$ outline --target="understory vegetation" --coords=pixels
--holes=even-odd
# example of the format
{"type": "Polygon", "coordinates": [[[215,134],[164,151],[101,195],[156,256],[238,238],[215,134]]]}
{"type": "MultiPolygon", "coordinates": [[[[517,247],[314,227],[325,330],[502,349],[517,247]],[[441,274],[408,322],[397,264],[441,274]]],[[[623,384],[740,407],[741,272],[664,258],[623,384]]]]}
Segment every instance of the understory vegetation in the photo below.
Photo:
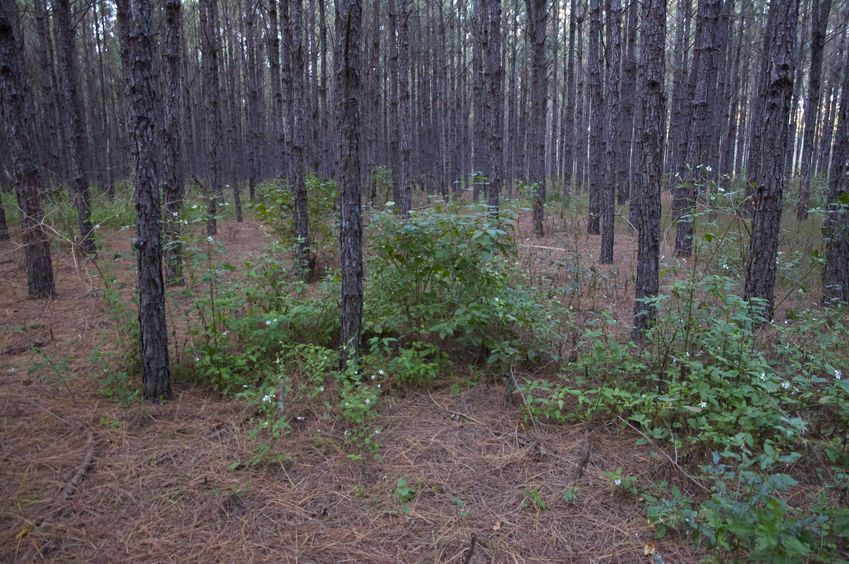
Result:
{"type": "MultiPolygon", "coordinates": [[[[232,469],[285,462],[285,437],[309,414],[337,424],[351,462],[381,459],[381,404],[389,398],[441,386],[459,390],[484,380],[503,386],[529,425],[587,423],[627,432],[675,470],[673,483],[643,483],[613,467],[606,473],[614,494],[641,502],[657,537],[675,536],[703,547],[708,560],[825,561],[845,557],[849,538],[849,373],[847,310],[811,305],[821,261],[814,242],[817,233],[784,241],[778,264],[779,281],[787,296],[777,321],[765,322],[754,305],[739,297],[738,269],[746,248],[744,223],[733,212],[739,201],[731,190],[719,212],[697,218],[697,250],[693,261],[664,258],[657,321],[638,346],[627,339],[628,329],[613,310],[580,307],[594,282],[577,255],[556,267],[566,274],[559,278],[521,256],[516,230],[526,202],[517,200],[495,220],[482,207],[436,202],[402,222],[388,204],[368,212],[364,320],[364,353],[357,363],[339,370],[339,272],[327,267],[316,284],[304,284],[286,264],[293,242],[287,189],[277,183],[260,186],[263,202],[254,207],[269,236],[261,256],[237,264],[225,261],[226,242],[192,228],[205,220],[203,199],[191,199],[183,214],[186,286],[173,289],[170,317],[187,329],[171,336],[178,377],[212,387],[215,392],[241,399],[249,408],[254,457],[233,462],[232,469]]],[[[104,395],[125,403],[137,402],[135,310],[106,267],[99,266],[119,343],[120,352],[95,351],[104,395]]],[[[312,179],[311,219],[318,228],[317,247],[330,249],[339,232],[334,218],[335,185],[312,179]]],[[[132,212],[115,206],[102,223],[119,230],[132,212]]],[[[569,204],[558,203],[565,222],[585,203],[574,197],[569,204]]],[[[526,507],[544,512],[545,500],[529,489],[526,507]]],[[[396,495],[402,504],[415,490],[400,483],[396,495]]],[[[573,503],[578,491],[565,492],[562,499],[573,503]]]]}

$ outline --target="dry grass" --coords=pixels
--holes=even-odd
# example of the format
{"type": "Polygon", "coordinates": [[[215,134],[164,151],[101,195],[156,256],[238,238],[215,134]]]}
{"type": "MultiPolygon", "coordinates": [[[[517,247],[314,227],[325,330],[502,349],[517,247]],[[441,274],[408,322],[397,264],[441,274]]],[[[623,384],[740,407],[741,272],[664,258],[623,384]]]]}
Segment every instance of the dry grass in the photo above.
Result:
{"type": "MultiPolygon", "coordinates": [[[[88,355],[110,324],[95,278],[76,268],[68,255],[57,256],[58,299],[48,303],[25,300],[23,272],[17,252],[4,245],[0,254],[16,260],[0,264],[4,285],[0,293],[0,499],[0,561],[129,561],[479,562],[645,562],[644,546],[652,537],[640,501],[616,495],[602,472],[620,467],[643,482],[674,478],[665,459],[647,447],[634,447],[635,436],[596,424],[533,427],[525,424],[518,406],[506,401],[502,386],[484,382],[453,395],[446,387],[384,400],[380,415],[382,461],[352,462],[346,454],[338,424],[311,413],[276,448],[288,457],[285,463],[233,469],[233,464],[251,458],[253,446],[247,438],[248,414],[243,403],[177,382],[175,400],[162,405],[137,404],[125,409],[99,397],[88,355]],[[65,358],[72,373],[68,386],[27,373],[36,356],[27,351],[36,340],[44,352],[65,358]],[[406,514],[392,492],[402,476],[417,490],[406,514]],[[542,511],[524,503],[529,490],[539,490],[546,506],[542,511]],[[562,493],[574,485],[578,493],[574,504],[563,502],[562,493]],[[80,474],[81,478],[69,496],[62,492],[80,474]]],[[[258,225],[226,225],[223,240],[236,262],[259,250],[264,242],[258,225]]],[[[667,562],[693,562],[699,555],[686,546],[662,541],[656,548],[667,562]]],[[[129,254],[128,236],[110,235],[109,248],[129,254]]],[[[124,260],[122,277],[130,293],[132,260],[124,260]]],[[[615,301],[626,304],[624,284],[618,281],[615,301]]],[[[533,244],[557,246],[557,236],[533,244]]],[[[616,252],[631,253],[627,242],[616,252]]],[[[620,263],[620,277],[631,269],[620,263]]]]}

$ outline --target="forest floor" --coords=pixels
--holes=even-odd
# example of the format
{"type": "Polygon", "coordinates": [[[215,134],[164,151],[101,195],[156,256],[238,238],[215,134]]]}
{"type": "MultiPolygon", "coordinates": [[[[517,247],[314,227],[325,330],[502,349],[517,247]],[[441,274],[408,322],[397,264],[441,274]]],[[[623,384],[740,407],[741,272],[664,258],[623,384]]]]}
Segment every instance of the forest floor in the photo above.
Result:
{"type": "MultiPolygon", "coordinates": [[[[487,381],[451,388],[452,379],[427,391],[384,398],[380,415],[382,459],[352,462],[333,421],[307,410],[298,414],[293,430],[280,441],[286,462],[248,467],[237,464],[253,455],[248,433],[250,412],[241,400],[222,398],[204,386],[177,380],[174,400],[158,405],[135,402],[126,408],[101,396],[97,387],[101,369],[90,356],[93,350],[110,347],[110,318],[93,265],[75,261],[68,248],[54,250],[58,298],[49,302],[26,299],[22,252],[9,242],[0,246],[0,509],[0,561],[393,562],[648,562],[652,552],[668,562],[691,562],[701,556],[693,547],[667,540],[655,543],[640,499],[612,495],[611,481],[603,472],[619,468],[640,480],[681,482],[662,454],[634,444],[639,437],[602,424],[552,425],[526,423],[519,406],[507,400],[503,385],[487,381]],[[393,492],[403,478],[416,493],[405,507],[393,492]],[[562,495],[569,489],[578,495],[569,502],[562,495]]],[[[617,240],[617,266],[597,268],[598,237],[568,236],[553,226],[545,240],[528,239],[529,218],[521,217],[518,239],[522,263],[531,275],[588,276],[577,310],[609,309],[624,320],[631,316],[634,245],[626,234],[617,240]]],[[[252,220],[244,224],[225,221],[219,233],[233,263],[258,255],[267,240],[260,225],[252,220]]],[[[128,297],[132,295],[134,263],[130,232],[109,232],[102,260],[112,263],[128,297]]]]}

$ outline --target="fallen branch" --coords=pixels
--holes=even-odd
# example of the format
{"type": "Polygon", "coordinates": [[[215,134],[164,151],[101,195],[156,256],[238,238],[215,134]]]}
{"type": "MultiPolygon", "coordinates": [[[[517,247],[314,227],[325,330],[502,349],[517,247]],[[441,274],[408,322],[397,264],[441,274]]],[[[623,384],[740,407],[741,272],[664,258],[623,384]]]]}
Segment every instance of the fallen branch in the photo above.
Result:
{"type": "Polygon", "coordinates": [[[89,430],[85,456],[77,470],[69,482],[63,488],[61,494],[62,500],[66,500],[71,497],[75,493],[90,467],[93,460],[95,449],[95,439],[93,433],[89,430]]]}

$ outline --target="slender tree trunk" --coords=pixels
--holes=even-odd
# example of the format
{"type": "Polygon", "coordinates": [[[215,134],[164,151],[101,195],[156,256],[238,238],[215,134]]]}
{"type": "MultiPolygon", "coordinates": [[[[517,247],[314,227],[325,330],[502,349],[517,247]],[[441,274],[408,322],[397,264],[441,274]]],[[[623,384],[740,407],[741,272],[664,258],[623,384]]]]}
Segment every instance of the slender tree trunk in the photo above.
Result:
{"type": "Polygon", "coordinates": [[[160,207],[157,168],[158,153],[155,126],[154,62],[152,8],[147,0],[127,0],[128,48],[131,67],[124,73],[128,81],[130,138],[132,139],[136,201],[139,314],[141,357],[143,368],[143,390],[145,399],[156,401],[170,399],[172,395],[169,364],[160,235],[160,207]]]}
{"type": "Polygon", "coordinates": [[[96,253],[94,229],[91,219],[91,209],[88,178],[85,167],[85,127],[82,115],[82,108],[78,88],[79,74],[74,41],[74,31],[69,0],[56,0],[54,7],[54,18],[58,56],[58,65],[61,82],[64,120],[69,145],[68,158],[70,170],[71,195],[77,212],[80,235],[80,249],[88,256],[96,253]]]}
{"type": "Polygon", "coordinates": [[[619,0],[606,0],[607,56],[607,83],[605,139],[605,177],[601,194],[601,239],[600,260],[601,264],[612,264],[613,259],[615,224],[615,197],[618,185],[621,180],[618,176],[618,160],[624,157],[618,153],[619,141],[616,137],[620,130],[619,94],[620,78],[621,29],[620,21],[621,9],[619,0]]]}
{"type": "Polygon", "coordinates": [[[601,54],[600,50],[601,30],[601,7],[600,0],[589,0],[589,15],[590,19],[588,61],[588,72],[591,120],[590,137],[590,159],[588,172],[589,182],[589,217],[587,229],[589,234],[600,234],[601,195],[603,179],[603,173],[604,131],[605,127],[603,86],[601,76],[601,54]]]}
{"type": "Polygon", "coordinates": [[[53,298],[55,291],[50,245],[44,224],[44,214],[42,206],[42,191],[45,185],[40,171],[33,161],[34,118],[31,105],[31,96],[23,74],[23,42],[15,35],[18,24],[17,2],[0,2],[0,123],[6,135],[8,155],[11,165],[15,192],[21,215],[22,241],[25,255],[28,295],[32,298],[53,298]]]}
{"type": "Polygon", "coordinates": [[[222,193],[221,172],[222,122],[220,108],[220,86],[219,63],[220,56],[218,30],[217,0],[199,0],[200,30],[202,36],[201,46],[203,53],[203,84],[209,172],[207,191],[208,204],[207,211],[207,235],[212,236],[217,234],[217,225],[218,203],[222,193]]]}
{"type": "Polygon", "coordinates": [[[575,49],[577,26],[577,0],[571,0],[569,14],[569,36],[566,59],[567,57],[564,85],[564,113],[561,122],[561,175],[563,179],[563,201],[568,200],[570,188],[575,181],[574,171],[575,167],[575,102],[576,98],[575,89],[575,49]]]}
{"type": "Polygon", "coordinates": [[[793,91],[795,42],[798,13],[798,0],[785,0],[771,3],[762,56],[765,60],[761,66],[766,72],[761,81],[764,91],[761,96],[764,101],[761,138],[762,150],[755,180],[754,210],[745,284],[745,296],[747,300],[763,299],[764,305],[754,305],[764,316],[771,317],[774,305],[775,271],[780,229],[786,148],[789,132],[788,122],[793,91]]]}
{"type": "Polygon", "coordinates": [[[501,0],[482,0],[484,7],[484,16],[487,29],[487,40],[485,58],[487,115],[489,119],[486,129],[488,133],[489,146],[487,151],[489,159],[487,174],[489,178],[487,205],[490,214],[497,217],[499,209],[499,199],[503,177],[503,136],[502,121],[503,109],[502,80],[503,70],[501,59],[501,0]]]}
{"type": "Polygon", "coordinates": [[[827,24],[833,0],[812,0],[811,29],[811,58],[808,88],[805,105],[804,126],[800,172],[800,191],[796,209],[796,215],[799,222],[808,219],[808,210],[810,206],[810,178],[812,171],[814,152],[814,136],[820,103],[821,81],[823,54],[827,24]]]}
{"type": "Polygon", "coordinates": [[[342,340],[341,364],[343,369],[349,360],[357,360],[360,354],[363,296],[363,273],[359,136],[360,130],[359,120],[361,35],[362,8],[359,0],[336,0],[335,28],[340,60],[336,60],[336,89],[339,105],[336,128],[340,135],[339,158],[340,186],[342,298],[341,312],[342,340]]]}
{"type": "Polygon", "coordinates": [[[832,160],[832,168],[829,180],[829,191],[823,233],[826,250],[825,255],[826,261],[822,276],[823,292],[822,304],[826,305],[849,304],[849,56],[845,57],[843,81],[837,129],[832,160]]]}
{"type": "Polygon", "coordinates": [[[529,145],[529,183],[535,187],[533,210],[534,233],[539,237],[544,236],[544,207],[546,196],[545,162],[547,74],[546,57],[546,24],[547,16],[545,0],[525,0],[528,18],[528,34],[531,51],[531,68],[532,82],[530,86],[531,106],[528,131],[529,145]]]}
{"type": "Polygon", "coordinates": [[[306,162],[304,133],[305,129],[304,118],[307,108],[305,97],[305,57],[303,45],[303,13],[301,0],[295,0],[289,3],[289,22],[288,47],[291,64],[292,82],[292,118],[290,150],[292,161],[292,185],[294,209],[295,245],[295,253],[294,257],[296,268],[305,280],[312,280],[315,268],[315,259],[310,248],[309,225],[306,185],[306,162]]]}
{"type": "Polygon", "coordinates": [[[185,192],[182,162],[183,149],[181,128],[182,88],[181,64],[182,28],[182,17],[181,0],[165,0],[165,33],[163,49],[165,80],[165,94],[163,134],[164,166],[164,177],[165,238],[164,245],[165,279],[168,284],[182,284],[182,264],[180,234],[182,204],[185,192]]]}
{"type": "Polygon", "coordinates": [[[637,183],[639,192],[638,247],[633,338],[639,342],[645,330],[653,324],[657,309],[652,301],[659,292],[659,266],[662,174],[663,170],[664,115],[666,104],[664,89],[665,69],[666,0],[649,0],[644,6],[640,53],[642,64],[640,87],[643,122],[640,146],[641,150],[640,167],[642,179],[637,183]]]}
{"type": "Polygon", "coordinates": [[[400,198],[398,203],[401,216],[406,219],[411,211],[412,183],[411,161],[412,153],[412,109],[410,87],[410,77],[411,63],[409,39],[409,22],[412,12],[410,0],[401,0],[401,22],[398,40],[398,47],[399,55],[398,59],[399,75],[398,85],[399,91],[397,116],[399,120],[400,140],[399,182],[400,198]]]}

